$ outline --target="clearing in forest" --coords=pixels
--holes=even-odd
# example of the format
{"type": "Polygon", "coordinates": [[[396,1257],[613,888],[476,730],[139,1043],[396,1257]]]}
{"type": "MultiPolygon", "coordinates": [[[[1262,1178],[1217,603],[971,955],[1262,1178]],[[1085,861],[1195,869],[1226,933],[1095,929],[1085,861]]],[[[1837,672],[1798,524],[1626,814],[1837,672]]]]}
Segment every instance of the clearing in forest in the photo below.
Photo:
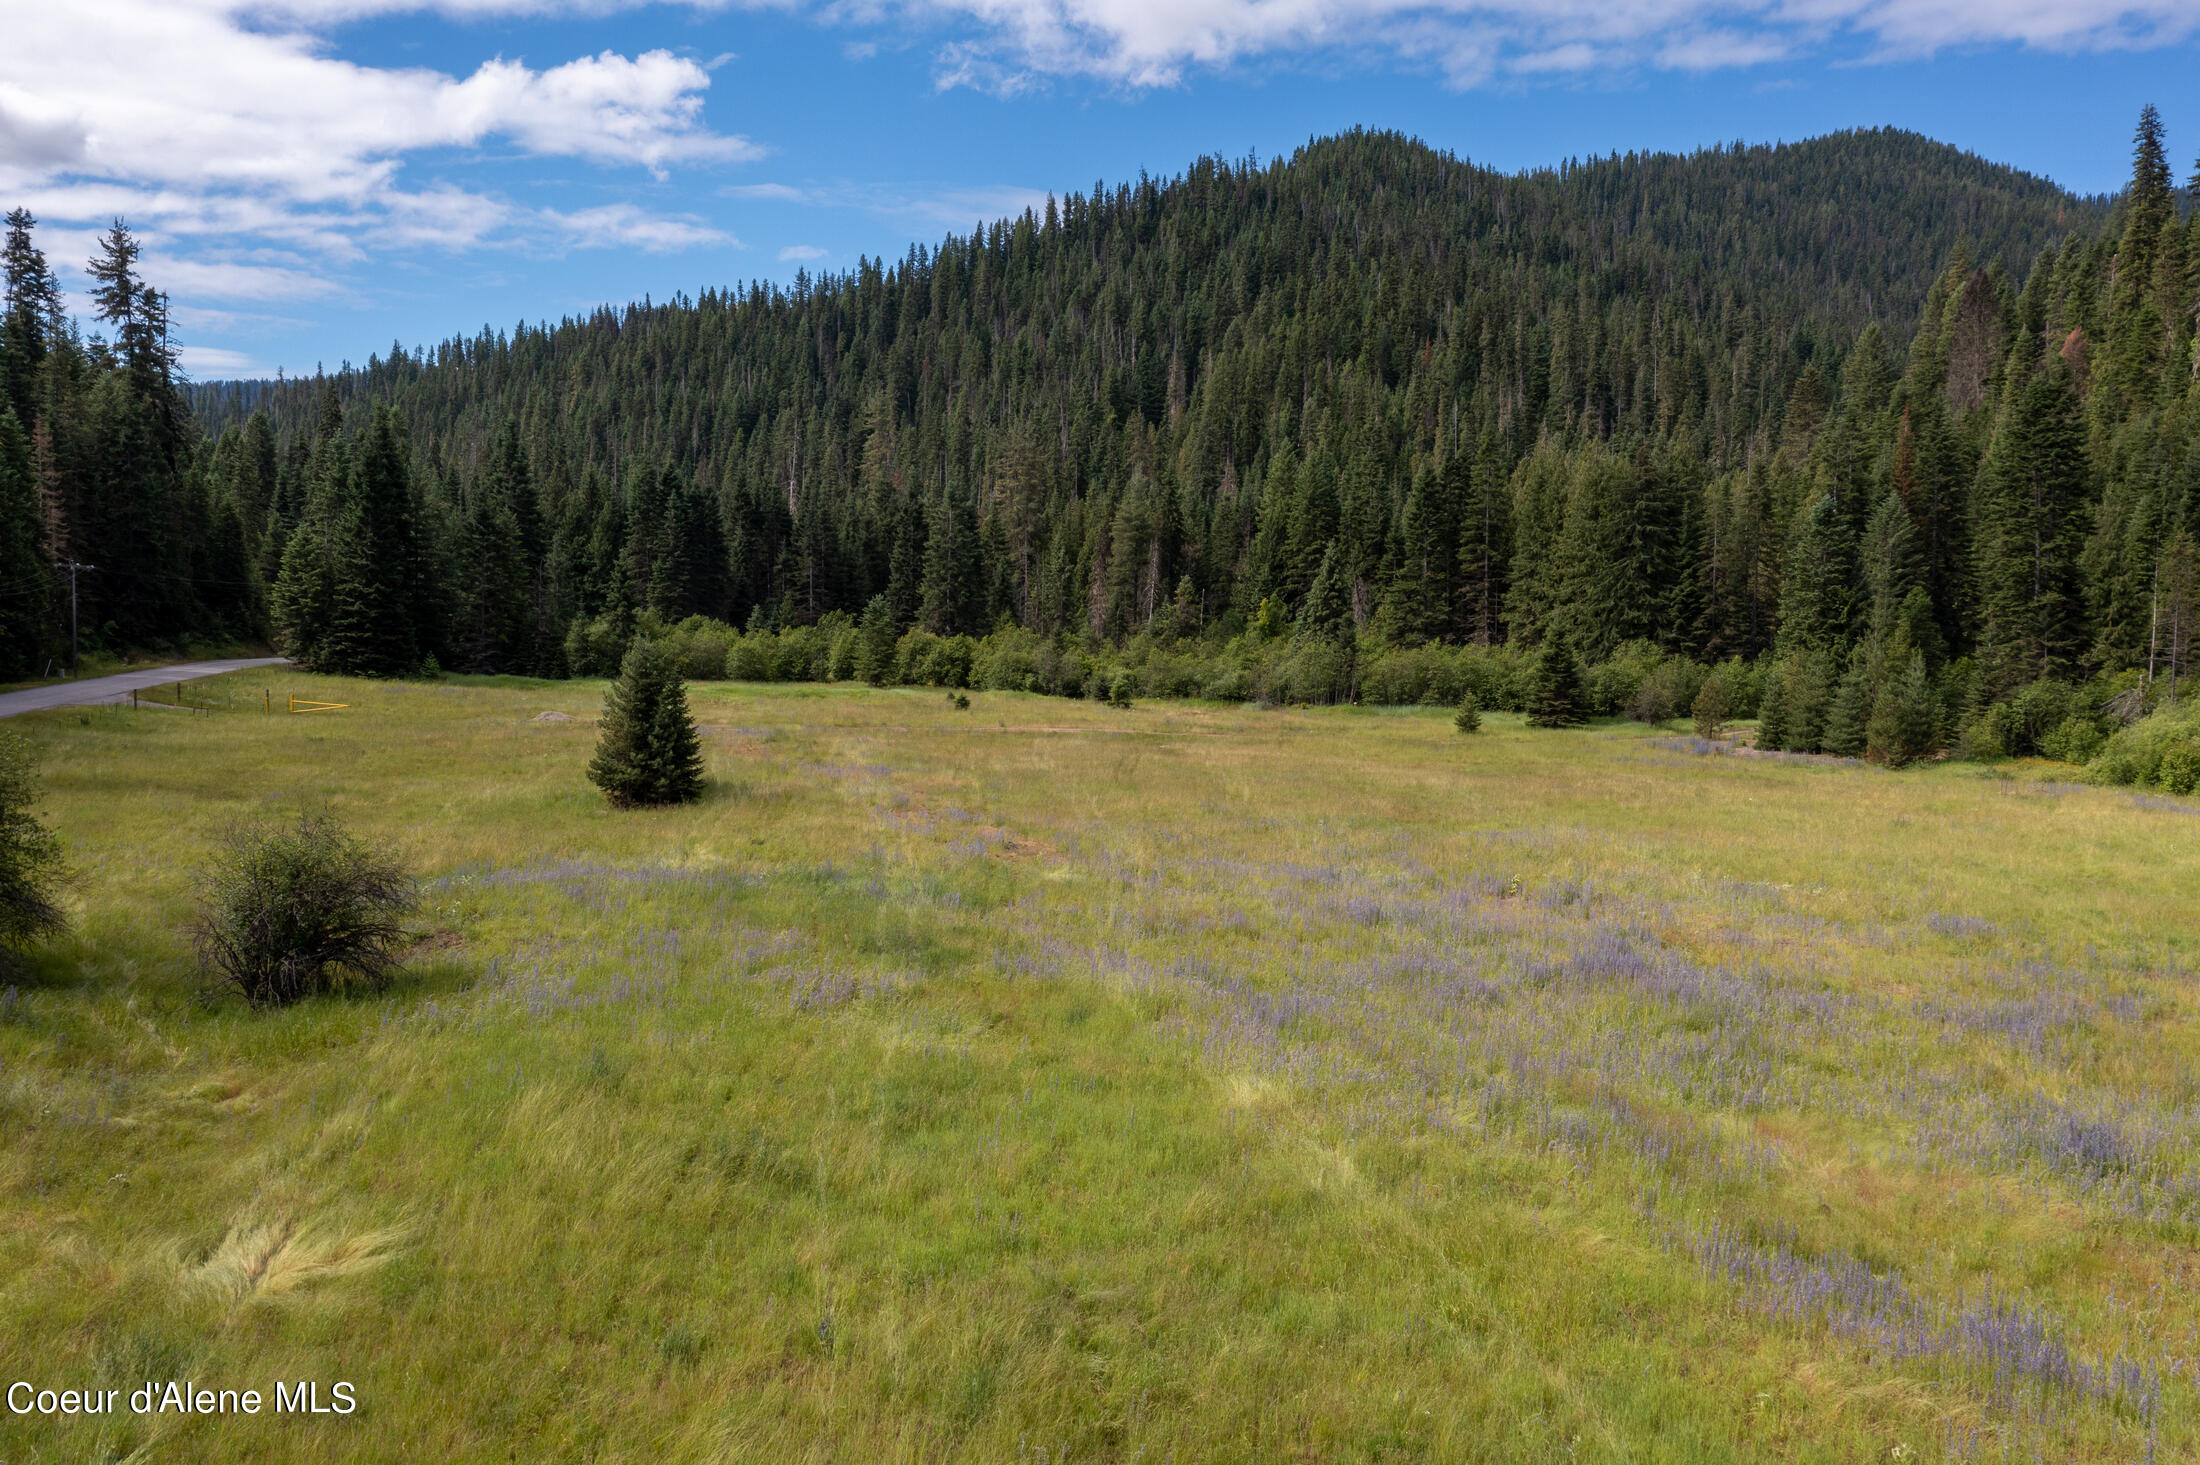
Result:
{"type": "Polygon", "coordinates": [[[355,1413],[0,1415],[0,1459],[297,1460],[1570,1460],[2188,1458],[2200,1447],[2196,937],[2200,808],[1969,765],[1910,770],[1726,756],[1635,726],[1532,733],[1504,714],[1461,737],[1448,712],[1093,704],[989,692],[961,712],[935,692],[697,684],[712,783],[698,805],[620,813],[585,782],[601,683],[338,684],[286,673],[275,692],[350,704],[319,719],[260,714],[260,680],[205,683],[215,714],[112,708],[18,718],[46,755],[47,811],[78,871],[75,929],[0,1001],[0,1380],[49,1387],[352,1385],[355,1413]],[[418,952],[390,991],[268,1013],[201,999],[186,937],[191,868],[239,815],[304,806],[396,844],[428,882],[418,952]]]}

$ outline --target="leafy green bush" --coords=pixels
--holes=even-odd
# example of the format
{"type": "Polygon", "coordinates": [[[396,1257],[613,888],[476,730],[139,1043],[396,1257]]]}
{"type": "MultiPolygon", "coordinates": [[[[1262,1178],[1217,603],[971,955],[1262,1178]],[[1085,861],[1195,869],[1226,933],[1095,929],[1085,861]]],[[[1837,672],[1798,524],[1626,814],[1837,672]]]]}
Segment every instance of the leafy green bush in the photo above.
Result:
{"type": "Polygon", "coordinates": [[[978,643],[971,667],[971,685],[988,690],[1037,691],[1037,672],[1042,638],[1035,632],[1023,627],[1001,629],[978,643]]]}
{"type": "Polygon", "coordinates": [[[1159,698],[1191,698],[1203,695],[1206,681],[1207,664],[1194,654],[1156,649],[1147,656],[1140,680],[1146,695],[1159,698]]]}
{"type": "Polygon", "coordinates": [[[63,866],[58,839],[31,812],[38,795],[34,751],[28,741],[12,733],[0,733],[0,970],[12,965],[21,949],[37,939],[59,932],[67,923],[58,898],[63,866]]]}
{"type": "Polygon", "coordinates": [[[2163,788],[2176,793],[2192,793],[2196,771],[2200,771],[2200,703],[2188,702],[2160,709],[2110,736],[2087,766],[2090,777],[2106,783],[2163,788]]]}
{"type": "Polygon", "coordinates": [[[1714,671],[1704,678],[1692,703],[1690,709],[1696,735],[1706,741],[1718,738],[1724,733],[1731,706],[1727,680],[1721,671],[1714,671]]]}
{"type": "Polygon", "coordinates": [[[576,618],[569,628],[564,645],[565,656],[570,673],[577,677],[601,677],[615,675],[633,634],[630,620],[609,613],[589,619],[576,618]]]}
{"type": "Polygon", "coordinates": [[[729,648],[725,675],[731,680],[761,682],[781,681],[778,635],[768,630],[752,630],[744,635],[729,648]]]}
{"type": "Polygon", "coordinates": [[[1619,715],[1628,711],[1645,684],[1666,658],[1654,644],[1644,641],[1628,641],[1617,646],[1608,660],[1586,670],[1582,680],[1585,712],[1599,716],[1619,715]]]}
{"type": "Polygon", "coordinates": [[[902,685],[926,685],[951,688],[969,686],[978,644],[968,636],[941,637],[919,629],[910,629],[900,638],[895,650],[891,680],[902,685]]]}
{"type": "Polygon", "coordinates": [[[1692,714],[1694,704],[1708,674],[1704,668],[1685,657],[1671,656],[1663,659],[1643,678],[1627,705],[1627,715],[1633,720],[1662,725],[1684,714],[1692,714]]]}
{"type": "Polygon", "coordinates": [[[293,823],[245,825],[233,830],[199,880],[197,917],[191,929],[202,963],[255,1006],[281,1006],[313,995],[380,986],[400,963],[404,938],[403,919],[417,904],[417,884],[395,855],[343,830],[333,819],[308,815],[293,823]]]}
{"type": "MultiPolygon", "coordinates": [[[[687,678],[695,680],[717,680],[725,677],[731,647],[740,635],[732,626],[698,614],[662,631],[659,638],[687,678]]],[[[645,623],[642,634],[650,634],[650,629],[645,623]]]]}
{"type": "Polygon", "coordinates": [[[1749,719],[1758,717],[1767,678],[1765,662],[1749,663],[1738,657],[1730,657],[1714,669],[1724,683],[1729,703],[1729,716],[1736,719],[1749,719]]]}
{"type": "Polygon", "coordinates": [[[1250,671],[1242,662],[1226,662],[1216,668],[1201,690],[1201,695],[1212,700],[1243,703],[1254,699],[1254,681],[1250,671]]]}
{"type": "Polygon", "coordinates": [[[2108,735],[2103,731],[2097,719],[2082,713],[2073,713],[2040,740],[2039,749],[2043,756],[2079,765],[2088,764],[2105,743],[2108,735]]]}
{"type": "Polygon", "coordinates": [[[1345,700],[1349,694],[1350,657],[1339,646],[1327,640],[1307,640],[1299,645],[1274,666],[1270,680],[1270,693],[1273,700],[1291,703],[1324,704],[1345,700]]]}
{"type": "Polygon", "coordinates": [[[1391,650],[1370,659],[1362,674],[1361,695],[1368,703],[1384,705],[1455,705],[1466,691],[1458,659],[1458,648],[1430,644],[1391,650]]]}

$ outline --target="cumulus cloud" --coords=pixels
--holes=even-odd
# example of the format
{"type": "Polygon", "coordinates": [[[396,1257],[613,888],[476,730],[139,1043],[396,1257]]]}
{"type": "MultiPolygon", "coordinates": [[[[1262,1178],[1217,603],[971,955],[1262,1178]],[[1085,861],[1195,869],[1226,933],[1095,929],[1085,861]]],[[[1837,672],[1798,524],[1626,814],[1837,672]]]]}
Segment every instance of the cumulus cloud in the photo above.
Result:
{"type": "Polygon", "coordinates": [[[723,242],[726,236],[692,220],[657,217],[627,205],[565,214],[526,208],[447,182],[412,183],[403,173],[409,158],[428,151],[500,145],[519,153],[664,174],[676,165],[748,161],[762,151],[746,139],[712,131],[701,113],[711,74],[703,64],[659,49],[628,57],[608,51],[538,68],[516,58],[493,56],[466,74],[359,64],[330,54],[328,27],[377,13],[435,9],[464,14],[589,8],[542,0],[74,0],[12,7],[0,53],[0,191],[61,228],[44,240],[59,264],[74,262],[66,234],[124,215],[145,237],[147,274],[175,293],[200,289],[230,300],[304,299],[336,292],[329,274],[385,248],[464,250],[492,243],[623,243],[653,250],[723,242]]]}

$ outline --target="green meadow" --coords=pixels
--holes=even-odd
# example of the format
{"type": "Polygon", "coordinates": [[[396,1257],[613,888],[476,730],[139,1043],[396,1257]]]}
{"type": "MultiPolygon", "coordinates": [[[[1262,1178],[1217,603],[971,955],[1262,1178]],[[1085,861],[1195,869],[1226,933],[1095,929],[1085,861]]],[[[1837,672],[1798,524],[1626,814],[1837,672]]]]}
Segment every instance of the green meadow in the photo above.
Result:
{"type": "Polygon", "coordinates": [[[2200,804],[2057,783],[2048,764],[1914,769],[1734,755],[1630,724],[1541,733],[1497,713],[1462,737],[1445,710],[1283,709],[979,694],[961,711],[935,691],[692,684],[712,781],[699,805],[618,813],[583,780],[602,683],[385,684],[246,674],[191,688],[217,711],[111,708],[24,716],[74,870],[71,930],[0,994],[0,1385],[124,1391],[107,1415],[0,1414],[0,1461],[1285,1461],[2173,1460],[2200,1454],[2200,908],[2200,804]],[[266,1013],[206,992],[187,935],[194,867],[241,817],[323,810],[402,851],[424,880],[416,952],[390,989],[266,1013]],[[263,1395],[261,1413],[130,1412],[128,1390],[169,1381],[263,1395]],[[274,1413],[275,1383],[350,1384],[351,1414],[274,1413]],[[321,714],[263,714],[263,691],[350,705],[321,714]]]}

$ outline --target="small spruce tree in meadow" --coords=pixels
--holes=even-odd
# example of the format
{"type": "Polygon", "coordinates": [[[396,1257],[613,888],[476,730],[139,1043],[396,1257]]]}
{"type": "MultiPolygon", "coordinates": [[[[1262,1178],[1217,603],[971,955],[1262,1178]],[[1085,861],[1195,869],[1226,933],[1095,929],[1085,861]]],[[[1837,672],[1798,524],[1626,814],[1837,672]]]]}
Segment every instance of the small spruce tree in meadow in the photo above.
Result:
{"type": "Polygon", "coordinates": [[[1707,740],[1718,739],[1725,732],[1731,709],[1731,699],[1724,676],[1715,670],[1705,679],[1690,709],[1696,735],[1707,740]]]}
{"type": "Polygon", "coordinates": [[[1562,632],[1554,628],[1548,635],[1536,663],[1527,721],[1530,726],[1542,728],[1580,727],[1586,720],[1584,691],[1580,669],[1569,642],[1562,632]]]}
{"type": "Polygon", "coordinates": [[[1469,693],[1462,698],[1454,718],[1454,726],[1460,734],[1471,734],[1479,731],[1481,724],[1481,713],[1478,702],[1473,694],[1469,693]]]}
{"type": "Polygon", "coordinates": [[[678,665],[669,651],[655,641],[639,640],[626,654],[617,680],[608,692],[600,722],[599,744],[587,774],[615,805],[626,807],[682,803],[699,797],[703,779],[703,761],[697,733],[688,707],[678,665]]]}

